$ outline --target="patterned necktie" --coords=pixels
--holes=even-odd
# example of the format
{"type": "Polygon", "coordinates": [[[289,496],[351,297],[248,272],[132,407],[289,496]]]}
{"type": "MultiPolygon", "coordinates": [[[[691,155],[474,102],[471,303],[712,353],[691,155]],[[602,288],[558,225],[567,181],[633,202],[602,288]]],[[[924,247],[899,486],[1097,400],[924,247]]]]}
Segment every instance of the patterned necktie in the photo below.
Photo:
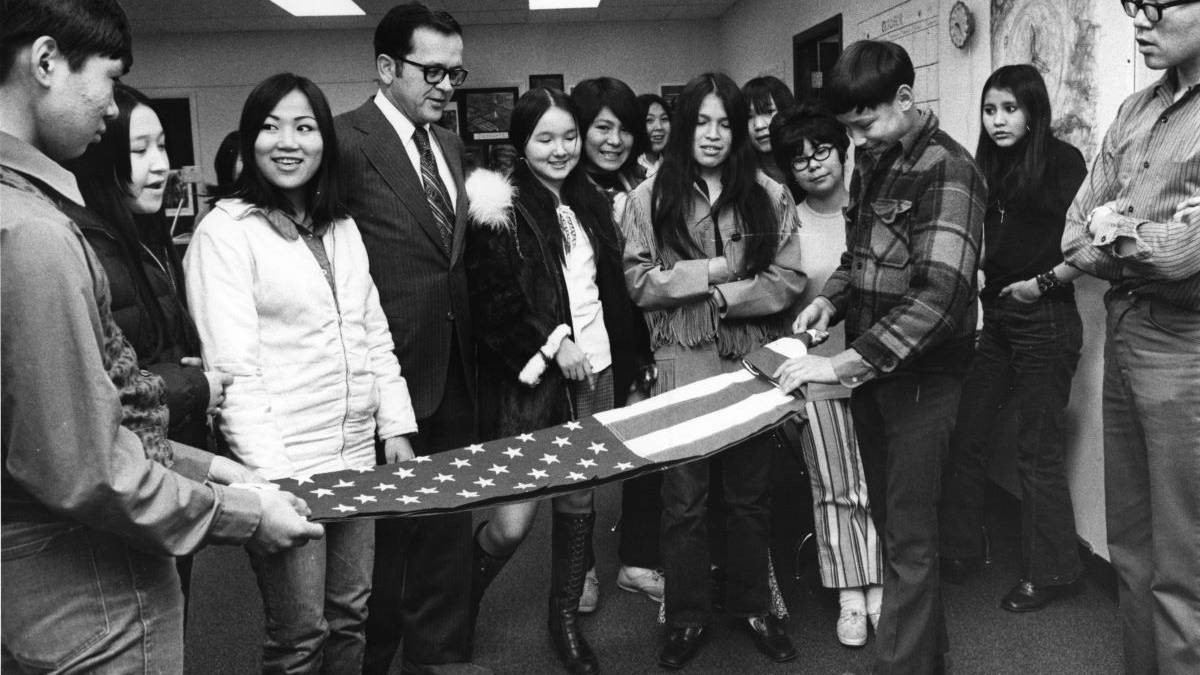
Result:
{"type": "Polygon", "coordinates": [[[441,178],[432,152],[427,130],[417,126],[412,137],[420,153],[420,165],[423,188],[432,213],[437,221],[444,248],[450,252],[453,238],[454,217],[447,190],[441,178]]]}

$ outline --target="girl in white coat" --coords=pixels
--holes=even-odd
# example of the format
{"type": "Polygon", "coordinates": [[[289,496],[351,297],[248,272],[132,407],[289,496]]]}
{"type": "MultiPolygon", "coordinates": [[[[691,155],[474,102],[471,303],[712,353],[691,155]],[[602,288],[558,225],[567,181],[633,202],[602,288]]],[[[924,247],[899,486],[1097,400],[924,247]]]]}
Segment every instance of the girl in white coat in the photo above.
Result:
{"type": "MultiPolygon", "coordinates": [[[[238,459],[257,472],[315,500],[302,487],[310,474],[375,466],[377,438],[389,460],[413,457],[406,435],[416,431],[415,417],[357,227],[338,204],[336,173],[338,154],[329,105],[314,83],[289,73],[265,79],[247,98],[239,128],[245,165],[228,198],[220,200],[199,225],[185,259],[188,297],[199,330],[205,367],[234,376],[219,415],[219,428],[238,459]]],[[[250,557],[263,595],[267,631],[263,667],[265,672],[359,672],[362,668],[365,617],[374,557],[374,524],[364,520],[326,525],[326,540],[279,554],[250,557]]]]}

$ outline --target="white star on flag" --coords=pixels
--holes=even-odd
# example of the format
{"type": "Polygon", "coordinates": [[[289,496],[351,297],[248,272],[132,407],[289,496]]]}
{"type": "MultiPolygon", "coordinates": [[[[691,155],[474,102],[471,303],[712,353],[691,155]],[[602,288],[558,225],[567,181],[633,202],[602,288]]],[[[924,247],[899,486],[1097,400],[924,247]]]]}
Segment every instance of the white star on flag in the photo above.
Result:
{"type": "Polygon", "coordinates": [[[572,480],[583,480],[587,478],[584,474],[576,472],[570,472],[567,477],[572,480]]]}
{"type": "Polygon", "coordinates": [[[569,439],[561,437],[556,437],[552,443],[560,448],[567,445],[572,445],[569,439]]]}
{"type": "Polygon", "coordinates": [[[465,459],[461,458],[454,460],[450,463],[460,469],[467,466],[470,466],[470,461],[465,459]]]}
{"type": "Polygon", "coordinates": [[[347,481],[343,479],[333,486],[336,489],[341,488],[345,488],[354,487],[355,483],[352,481],[347,481]]]}
{"type": "Polygon", "coordinates": [[[319,488],[310,491],[310,493],[315,495],[318,499],[325,496],[331,496],[335,494],[332,490],[324,488],[319,488]]]}
{"type": "Polygon", "coordinates": [[[556,455],[544,454],[542,458],[539,460],[547,464],[558,463],[559,461],[556,455]]]}
{"type": "Polygon", "coordinates": [[[597,455],[602,452],[608,452],[608,450],[603,443],[592,443],[588,448],[593,451],[593,453],[597,455]]]}
{"type": "Polygon", "coordinates": [[[434,487],[425,487],[417,489],[417,493],[418,492],[429,495],[438,493],[438,489],[434,487]]]}
{"type": "Polygon", "coordinates": [[[523,456],[523,454],[520,449],[509,447],[502,454],[506,455],[511,459],[523,456]]]}
{"type": "Polygon", "coordinates": [[[404,495],[395,500],[407,505],[408,504],[419,503],[419,498],[414,496],[404,495]]]}
{"type": "Polygon", "coordinates": [[[414,470],[402,467],[397,469],[397,471],[391,473],[401,478],[412,478],[415,474],[414,470]]]}
{"type": "Polygon", "coordinates": [[[443,483],[448,481],[451,482],[455,481],[455,478],[453,476],[440,473],[432,479],[443,483]]]}
{"type": "Polygon", "coordinates": [[[428,456],[415,456],[411,461],[418,463],[422,463],[431,462],[432,458],[428,456]]]}
{"type": "Polygon", "coordinates": [[[547,478],[549,474],[545,471],[540,469],[533,469],[527,474],[533,478],[547,478]]]}
{"type": "Polygon", "coordinates": [[[535,440],[534,436],[529,433],[524,433],[515,437],[517,440],[523,442],[531,442],[535,440]]]}
{"type": "Polygon", "coordinates": [[[572,420],[563,425],[565,429],[572,430],[578,430],[582,429],[582,424],[576,420],[572,420]]]}
{"type": "Polygon", "coordinates": [[[473,455],[485,452],[484,446],[480,444],[473,444],[467,447],[467,448],[473,455]]]}
{"type": "Polygon", "coordinates": [[[358,467],[353,470],[359,473],[370,473],[374,471],[374,467],[358,467]]]}
{"type": "Polygon", "coordinates": [[[462,490],[456,494],[465,499],[471,498],[475,498],[480,495],[476,492],[466,490],[462,490]]]}
{"type": "Polygon", "coordinates": [[[297,486],[304,485],[304,484],[313,483],[311,476],[296,476],[292,478],[296,481],[297,486]]]}
{"type": "Polygon", "coordinates": [[[596,466],[596,462],[592,459],[582,458],[576,463],[580,466],[585,468],[590,467],[596,466]]]}
{"type": "Polygon", "coordinates": [[[493,464],[488,470],[492,472],[497,475],[504,473],[508,473],[508,467],[495,464],[493,464]]]}
{"type": "Polygon", "coordinates": [[[486,478],[480,478],[472,482],[480,486],[481,488],[494,486],[494,480],[486,478]]]}
{"type": "Polygon", "coordinates": [[[391,490],[397,489],[396,488],[395,484],[381,483],[373,488],[380,491],[391,490]]]}
{"type": "Polygon", "coordinates": [[[518,483],[514,485],[514,489],[525,490],[530,489],[536,487],[536,485],[527,483],[518,483]]]}
{"type": "Polygon", "coordinates": [[[361,503],[359,504],[364,504],[377,501],[376,496],[362,494],[353,498],[361,503]]]}
{"type": "Polygon", "coordinates": [[[621,462],[617,464],[616,463],[615,468],[621,471],[631,470],[634,466],[630,463],[626,462],[621,462]]]}
{"type": "Polygon", "coordinates": [[[352,512],[358,511],[356,507],[340,504],[332,509],[336,511],[343,513],[352,512]]]}

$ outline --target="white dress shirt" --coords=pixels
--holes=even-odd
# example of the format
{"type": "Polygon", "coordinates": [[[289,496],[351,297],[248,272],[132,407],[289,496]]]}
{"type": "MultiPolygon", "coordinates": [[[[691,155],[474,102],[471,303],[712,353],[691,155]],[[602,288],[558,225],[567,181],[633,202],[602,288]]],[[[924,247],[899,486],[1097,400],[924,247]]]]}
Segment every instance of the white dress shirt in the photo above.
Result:
{"type": "MultiPolygon", "coordinates": [[[[419,180],[421,180],[420,154],[413,137],[416,127],[412,121],[396,108],[394,104],[380,91],[374,97],[374,102],[396,131],[408,155],[419,180]]],[[[449,207],[454,210],[457,198],[457,188],[447,162],[434,133],[429,130],[429,124],[424,125],[430,139],[431,150],[438,168],[438,172],[446,188],[450,201],[449,207]]]]}

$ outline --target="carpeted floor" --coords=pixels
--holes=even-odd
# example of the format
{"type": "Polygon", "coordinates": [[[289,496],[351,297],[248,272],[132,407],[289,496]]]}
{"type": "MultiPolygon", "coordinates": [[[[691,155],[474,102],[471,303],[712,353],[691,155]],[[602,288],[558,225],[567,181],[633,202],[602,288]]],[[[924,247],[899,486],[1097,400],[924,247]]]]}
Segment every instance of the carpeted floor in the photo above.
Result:
{"type": "MultiPolygon", "coordinates": [[[[1000,610],[998,600],[1017,579],[1018,551],[1016,502],[1004,495],[995,495],[991,512],[993,562],[964,586],[943,586],[951,645],[949,671],[955,675],[993,674],[1052,675],[1121,673],[1120,635],[1116,609],[1103,569],[1087,578],[1079,593],[1036,613],[1016,615],[1000,610]]],[[[797,661],[776,665],[762,658],[745,635],[723,617],[714,621],[707,646],[684,672],[691,674],[809,673],[837,675],[869,672],[874,641],[857,650],[840,646],[833,632],[838,613],[834,594],[819,587],[814,566],[801,560],[799,579],[793,572],[796,565],[792,555],[777,555],[780,579],[791,614],[787,628],[800,651],[797,661]]],[[[196,558],[187,644],[189,674],[257,673],[262,634],[261,604],[244,551],[215,546],[200,553],[196,558]]],[[[503,675],[561,672],[545,630],[549,519],[544,504],[534,531],[488,593],[479,620],[475,662],[503,675]]],[[[606,673],[664,672],[655,665],[661,630],[657,622],[657,604],[643,597],[622,591],[615,586],[617,536],[612,530],[618,516],[619,490],[613,485],[599,490],[596,544],[602,593],[599,610],[582,623],[606,673]]],[[[784,487],[774,501],[784,509],[799,508],[784,487]]],[[[789,539],[790,519],[777,517],[778,539],[789,539]]],[[[789,542],[781,541],[776,550],[788,550],[789,542]]]]}

